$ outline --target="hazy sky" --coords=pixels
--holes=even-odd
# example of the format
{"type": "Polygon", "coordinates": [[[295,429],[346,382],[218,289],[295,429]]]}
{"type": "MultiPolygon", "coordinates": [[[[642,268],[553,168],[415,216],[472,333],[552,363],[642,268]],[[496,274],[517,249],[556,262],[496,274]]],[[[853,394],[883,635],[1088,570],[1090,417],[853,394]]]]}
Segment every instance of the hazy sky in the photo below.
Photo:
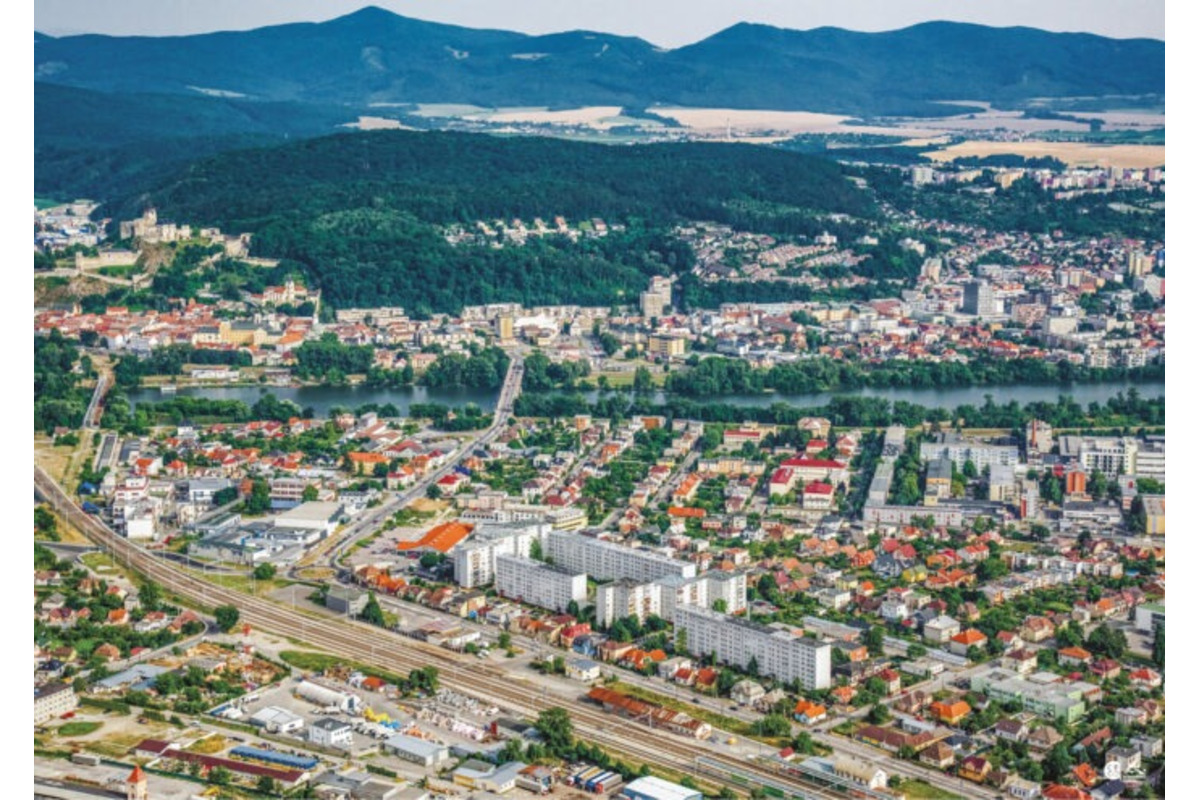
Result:
{"type": "Polygon", "coordinates": [[[659,45],[673,47],[690,43],[740,21],[762,22],[788,28],[807,29],[826,25],[866,31],[889,30],[936,18],[1000,26],[1024,25],[1055,31],[1086,31],[1119,38],[1146,37],[1165,39],[1165,0],[374,0],[188,0],[36,0],[35,30],[56,35],[90,32],[114,34],[165,35],[250,28],[295,21],[318,21],[340,16],[371,3],[410,17],[474,27],[496,28],[538,34],[567,30],[586,29],[637,36],[659,45]]]}

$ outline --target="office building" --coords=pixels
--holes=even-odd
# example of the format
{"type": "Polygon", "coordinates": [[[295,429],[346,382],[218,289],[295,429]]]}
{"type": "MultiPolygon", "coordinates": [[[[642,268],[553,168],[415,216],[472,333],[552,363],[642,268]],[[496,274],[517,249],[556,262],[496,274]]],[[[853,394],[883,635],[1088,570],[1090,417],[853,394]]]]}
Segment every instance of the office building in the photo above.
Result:
{"type": "Polygon", "coordinates": [[[993,287],[988,281],[977,280],[966,283],[963,290],[963,300],[962,309],[963,313],[972,316],[984,318],[997,316],[997,301],[993,287]]]}

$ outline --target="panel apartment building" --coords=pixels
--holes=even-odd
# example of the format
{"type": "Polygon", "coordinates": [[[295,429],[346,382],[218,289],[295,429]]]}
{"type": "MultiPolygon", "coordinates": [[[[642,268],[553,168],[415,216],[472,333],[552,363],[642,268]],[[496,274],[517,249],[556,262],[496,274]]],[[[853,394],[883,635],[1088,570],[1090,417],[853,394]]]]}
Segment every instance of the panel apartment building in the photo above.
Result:
{"type": "Polygon", "coordinates": [[[498,555],[495,560],[495,572],[494,587],[501,596],[545,608],[561,612],[566,610],[572,601],[583,607],[587,600],[587,575],[530,559],[507,555],[498,555]]]}
{"type": "Polygon", "coordinates": [[[574,533],[562,531],[551,531],[545,540],[546,553],[556,565],[577,573],[585,573],[597,580],[613,580],[626,578],[641,582],[649,582],[672,575],[690,578],[696,576],[696,564],[682,561],[664,555],[574,533]]]}
{"type": "Polygon", "coordinates": [[[746,669],[752,658],[756,661],[759,673],[784,681],[797,681],[802,688],[809,690],[830,688],[831,682],[831,647],[829,643],[797,635],[797,629],[778,623],[768,626],[699,607],[683,606],[675,610],[675,630],[686,632],[687,649],[694,654],[703,655],[713,654],[718,661],[746,669]]]}
{"type": "Polygon", "coordinates": [[[670,622],[674,621],[676,608],[682,605],[710,608],[719,600],[724,601],[725,613],[736,613],[746,608],[746,575],[741,572],[713,572],[695,577],[669,576],[650,583],[643,583],[628,579],[618,580],[598,587],[595,601],[597,624],[602,627],[609,627],[618,619],[634,615],[641,622],[651,615],[658,616],[670,622]]]}
{"type": "Polygon", "coordinates": [[[481,524],[475,531],[471,541],[462,544],[454,551],[454,572],[456,581],[460,587],[469,589],[487,585],[494,581],[496,572],[496,560],[499,555],[504,555],[528,558],[534,541],[544,544],[551,527],[549,523],[514,523],[510,524],[481,524]]]}
{"type": "Polygon", "coordinates": [[[920,445],[920,457],[922,462],[936,461],[942,458],[951,460],[960,471],[969,459],[980,472],[986,466],[1015,466],[1019,461],[1019,451],[1016,445],[989,445],[967,439],[953,432],[945,432],[939,437],[939,441],[931,443],[925,442],[920,445]]]}

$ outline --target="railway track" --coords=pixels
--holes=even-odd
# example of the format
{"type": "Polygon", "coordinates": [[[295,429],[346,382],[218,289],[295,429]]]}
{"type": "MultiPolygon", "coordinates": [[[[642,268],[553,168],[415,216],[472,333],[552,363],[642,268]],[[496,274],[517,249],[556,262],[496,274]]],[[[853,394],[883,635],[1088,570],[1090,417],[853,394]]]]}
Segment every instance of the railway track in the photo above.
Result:
{"type": "MultiPolygon", "coordinates": [[[[534,719],[541,710],[563,705],[562,700],[545,697],[533,686],[501,670],[426,643],[383,633],[378,628],[345,619],[313,617],[263,599],[215,585],[155,556],[112,531],[92,515],[85,514],[41,467],[35,465],[35,485],[51,506],[117,560],[187,600],[209,607],[225,604],[238,606],[242,620],[254,627],[311,644],[336,655],[392,671],[436,666],[444,686],[534,719]]],[[[590,743],[597,744],[633,766],[640,762],[689,775],[698,774],[698,759],[727,768],[732,773],[797,798],[843,800],[847,795],[804,783],[746,761],[731,759],[699,742],[637,726],[579,701],[568,704],[576,734],[590,743]]],[[[744,792],[747,781],[715,776],[706,770],[704,780],[744,792]]]]}

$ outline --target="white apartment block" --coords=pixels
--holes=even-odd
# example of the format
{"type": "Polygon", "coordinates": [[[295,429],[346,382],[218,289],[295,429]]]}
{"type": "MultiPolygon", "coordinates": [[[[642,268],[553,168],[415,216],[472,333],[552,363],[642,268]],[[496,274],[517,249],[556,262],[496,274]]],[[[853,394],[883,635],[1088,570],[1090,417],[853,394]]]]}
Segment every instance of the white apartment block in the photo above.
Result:
{"type": "Polygon", "coordinates": [[[1152,478],[1165,484],[1165,440],[1155,439],[1139,443],[1136,458],[1136,473],[1137,477],[1152,478]]]}
{"type": "Polygon", "coordinates": [[[78,699],[72,687],[64,683],[48,683],[43,686],[34,688],[34,725],[39,724],[73,710],[78,707],[78,699]]]}
{"type": "Polygon", "coordinates": [[[812,690],[829,688],[831,684],[831,644],[802,636],[799,630],[780,623],[765,626],[748,620],[719,613],[706,608],[683,606],[676,609],[675,624],[677,631],[685,631],[687,648],[692,654],[715,655],[717,661],[746,669],[752,659],[756,661],[759,674],[785,681],[797,681],[802,688],[812,690]]]}
{"type": "Polygon", "coordinates": [[[563,612],[573,600],[581,607],[587,602],[587,575],[541,562],[509,555],[498,555],[495,560],[496,572],[494,582],[495,589],[501,596],[544,608],[563,612]]]}
{"type": "Polygon", "coordinates": [[[662,616],[661,607],[662,587],[656,583],[641,583],[628,579],[624,579],[597,586],[595,605],[597,624],[602,628],[610,627],[618,620],[632,615],[643,622],[649,615],[662,616]]]}
{"type": "Polygon", "coordinates": [[[922,462],[935,461],[943,457],[953,461],[957,469],[961,470],[969,459],[980,472],[986,466],[1015,466],[1019,461],[1018,448],[1014,445],[989,445],[964,439],[956,434],[942,434],[942,441],[933,443],[925,442],[920,445],[920,457],[922,462]]]}
{"type": "MultiPolygon", "coordinates": [[[[1080,469],[1088,474],[1098,471],[1110,478],[1114,478],[1121,474],[1130,475],[1135,473],[1139,452],[1138,441],[1131,437],[1096,437],[1064,436],[1060,439],[1060,448],[1063,455],[1077,459],[1080,469]]],[[[1165,470],[1165,452],[1163,464],[1165,470]]]]}
{"type": "Polygon", "coordinates": [[[528,558],[534,541],[544,544],[551,525],[543,523],[525,524],[481,524],[476,529],[471,540],[455,549],[455,579],[461,588],[474,588],[492,583],[495,577],[497,556],[504,555],[528,558]]]}
{"type": "Polygon", "coordinates": [[[725,613],[737,613],[746,609],[746,577],[744,572],[714,572],[690,578],[671,576],[646,584],[624,579],[597,587],[596,604],[597,623],[602,627],[607,627],[617,620],[632,615],[640,621],[653,614],[670,622],[674,621],[675,609],[682,605],[710,608],[719,600],[724,600],[725,613]]]}
{"type": "Polygon", "coordinates": [[[598,580],[612,580],[626,578],[641,582],[648,582],[672,575],[691,577],[696,576],[696,565],[656,553],[565,531],[551,531],[545,541],[546,553],[556,565],[577,573],[585,573],[598,580]]]}

